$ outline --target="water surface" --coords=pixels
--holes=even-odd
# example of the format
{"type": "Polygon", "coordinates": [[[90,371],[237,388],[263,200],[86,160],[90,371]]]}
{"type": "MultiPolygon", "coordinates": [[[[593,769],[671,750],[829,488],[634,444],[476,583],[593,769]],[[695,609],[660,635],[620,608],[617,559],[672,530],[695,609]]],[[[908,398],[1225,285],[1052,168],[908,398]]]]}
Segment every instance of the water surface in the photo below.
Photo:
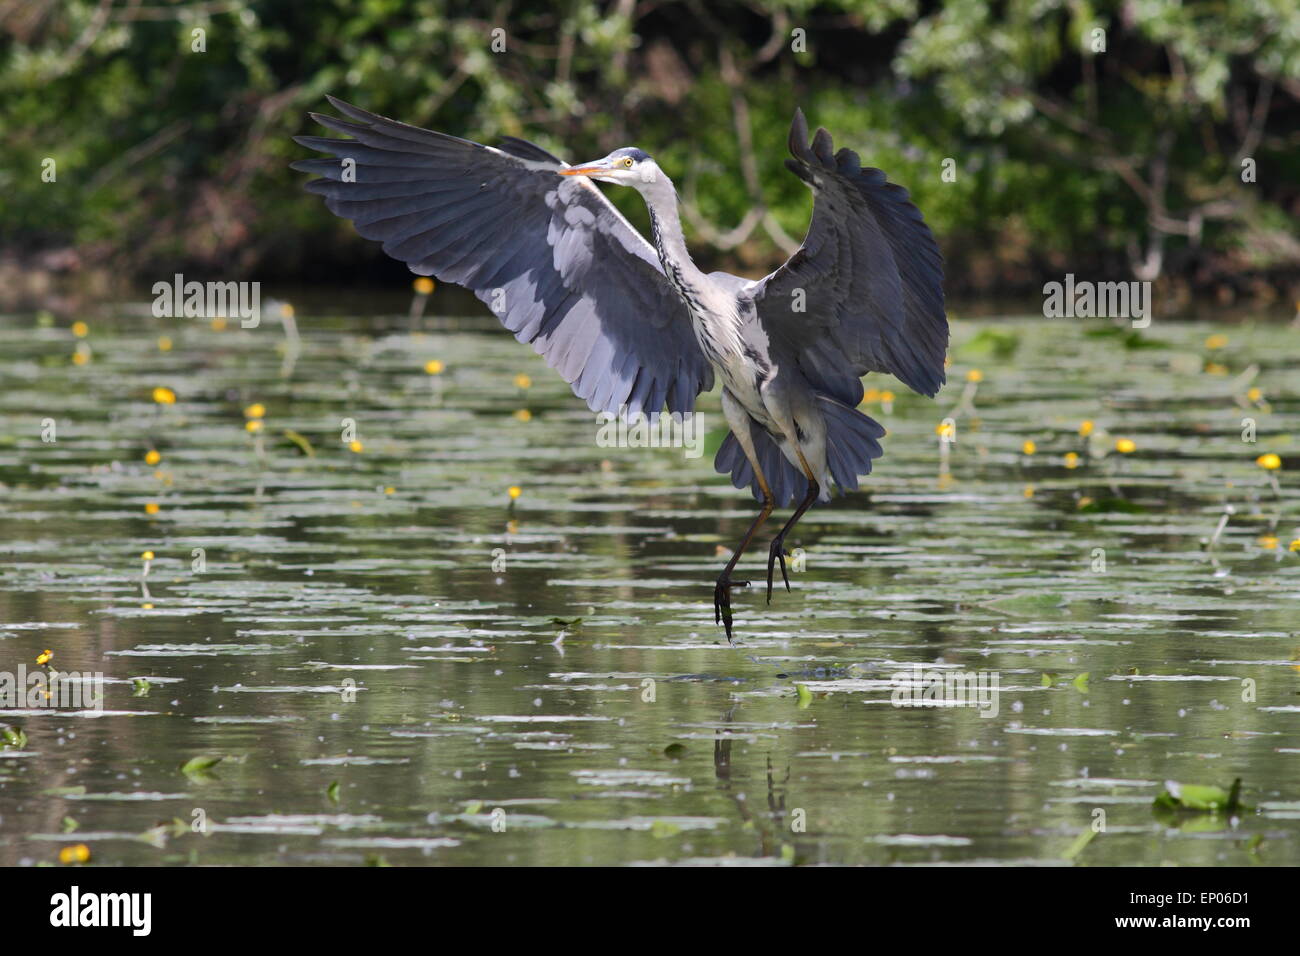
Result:
{"type": "MultiPolygon", "coordinates": [[[[803,550],[791,593],[736,592],[737,647],[713,623],[711,584],[755,507],[711,468],[723,424],[716,394],[703,399],[709,452],[598,446],[596,420],[528,348],[478,322],[445,322],[411,335],[406,319],[300,315],[302,353],[290,364],[280,324],[139,319],[124,311],[91,318],[81,339],[66,319],[0,318],[0,670],[14,672],[50,648],[55,669],[106,675],[102,713],[40,708],[0,711],[27,741],[0,751],[0,864],[52,863],[66,845],[86,844],[93,864],[967,864],[1294,864],[1300,861],[1300,584],[1300,458],[1295,457],[1300,341],[1285,327],[1159,323],[1136,337],[1078,320],[955,321],[950,385],[931,402],[878,375],[866,411],[889,428],[885,455],[862,492],[811,512],[786,544],[803,550]],[[998,676],[997,715],[966,707],[896,708],[890,698],[915,665],[998,676]],[[1233,816],[1160,817],[1151,803],[1168,781],[1226,786],[1241,777],[1247,809],[1233,816]],[[936,426],[948,415],[957,427],[944,467],[936,426]],[[1105,830],[1071,856],[1077,837],[1101,819],[1105,830]],[[1257,457],[1280,456],[1277,492],[1257,457]],[[246,430],[246,408],[264,404],[261,432],[246,430]],[[983,380],[960,402],[971,370],[983,380]]],[[[741,570],[761,577],[767,533],[741,570]]]]}

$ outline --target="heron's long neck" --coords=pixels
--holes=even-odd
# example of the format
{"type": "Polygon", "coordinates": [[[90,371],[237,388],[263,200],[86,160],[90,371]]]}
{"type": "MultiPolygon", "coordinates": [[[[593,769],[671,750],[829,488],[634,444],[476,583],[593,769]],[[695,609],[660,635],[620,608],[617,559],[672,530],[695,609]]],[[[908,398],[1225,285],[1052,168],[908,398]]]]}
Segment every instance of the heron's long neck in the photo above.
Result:
{"type": "Polygon", "coordinates": [[[694,314],[703,310],[703,300],[712,287],[712,281],[694,265],[686,245],[680,220],[676,190],[664,177],[653,191],[647,191],[645,195],[650,216],[653,240],[666,276],[694,314]]]}

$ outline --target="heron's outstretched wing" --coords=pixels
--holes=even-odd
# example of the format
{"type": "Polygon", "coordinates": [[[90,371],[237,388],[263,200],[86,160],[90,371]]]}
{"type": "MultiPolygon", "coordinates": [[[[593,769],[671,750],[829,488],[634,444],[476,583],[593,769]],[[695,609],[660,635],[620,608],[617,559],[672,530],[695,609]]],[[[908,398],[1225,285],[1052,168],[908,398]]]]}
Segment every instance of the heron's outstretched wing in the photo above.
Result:
{"type": "Polygon", "coordinates": [[[690,412],[697,394],[712,387],[712,372],[697,343],[684,305],[664,276],[655,251],[586,177],[557,175],[567,165],[532,143],[507,138],[500,150],[384,118],[330,97],[329,102],[350,120],[312,114],[321,125],[354,138],[295,137],[298,143],[338,158],[298,161],[293,168],[321,175],[306,188],[325,197],[329,210],[353,222],[361,236],[381,241],[386,252],[419,273],[464,286],[473,291],[521,341],[530,343],[594,411],[661,411],[666,401],[671,411],[690,412]]]}
{"type": "Polygon", "coordinates": [[[904,188],[888,183],[882,170],[861,167],[858,155],[847,148],[834,153],[830,134],[819,128],[809,148],[807,126],[801,110],[796,112],[790,131],[788,167],[809,185],[815,197],[812,219],[802,247],[779,269],[758,283],[754,293],[760,320],[776,344],[791,352],[811,382],[853,408],[863,399],[860,376],[870,371],[889,372],[918,392],[932,396],[943,383],[948,334],[942,287],[942,258],[932,234],[904,188]]]}

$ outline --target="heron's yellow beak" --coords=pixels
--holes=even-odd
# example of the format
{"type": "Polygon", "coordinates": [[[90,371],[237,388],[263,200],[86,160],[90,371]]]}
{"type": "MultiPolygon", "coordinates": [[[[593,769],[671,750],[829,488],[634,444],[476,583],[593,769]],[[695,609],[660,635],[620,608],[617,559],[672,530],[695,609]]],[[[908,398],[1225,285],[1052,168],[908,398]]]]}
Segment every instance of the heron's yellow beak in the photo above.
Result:
{"type": "Polygon", "coordinates": [[[571,176],[578,175],[589,175],[594,173],[598,173],[603,171],[602,167],[594,166],[580,166],[578,167],[572,167],[565,169],[559,171],[561,175],[571,176]]]}

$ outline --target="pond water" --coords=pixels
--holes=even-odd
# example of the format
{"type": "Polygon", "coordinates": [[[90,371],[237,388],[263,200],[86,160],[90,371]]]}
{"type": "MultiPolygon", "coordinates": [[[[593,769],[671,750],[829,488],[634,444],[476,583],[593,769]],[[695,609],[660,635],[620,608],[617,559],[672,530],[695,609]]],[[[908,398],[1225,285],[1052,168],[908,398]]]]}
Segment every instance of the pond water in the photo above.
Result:
{"type": "MultiPolygon", "coordinates": [[[[527,347],[478,320],[429,320],[413,335],[406,318],[298,315],[302,348],[291,356],[281,324],[142,319],[126,308],[87,318],[0,318],[0,672],[53,670],[104,676],[103,701],[87,710],[10,701],[0,713],[0,864],[55,863],[64,847],[85,845],[92,864],[1250,864],[1300,864],[1300,551],[1299,336],[1286,326],[1157,323],[1139,333],[1081,320],[955,321],[950,384],[935,402],[874,375],[866,411],[889,428],[884,455],[862,492],[812,510],[786,543],[797,558],[790,592],[736,591],[736,647],[713,622],[712,583],[756,506],[711,469],[723,424],[716,393],[702,399],[707,450],[602,447],[595,418],[527,347]],[[1152,803],[1169,782],[1227,787],[1240,777],[1242,808],[1231,814],[1159,812],[1152,803]],[[997,687],[981,706],[893,706],[957,673],[997,687]],[[936,428],[948,416],[957,440],[945,446],[936,428]]],[[[770,528],[740,568],[761,578],[770,528]]]]}

